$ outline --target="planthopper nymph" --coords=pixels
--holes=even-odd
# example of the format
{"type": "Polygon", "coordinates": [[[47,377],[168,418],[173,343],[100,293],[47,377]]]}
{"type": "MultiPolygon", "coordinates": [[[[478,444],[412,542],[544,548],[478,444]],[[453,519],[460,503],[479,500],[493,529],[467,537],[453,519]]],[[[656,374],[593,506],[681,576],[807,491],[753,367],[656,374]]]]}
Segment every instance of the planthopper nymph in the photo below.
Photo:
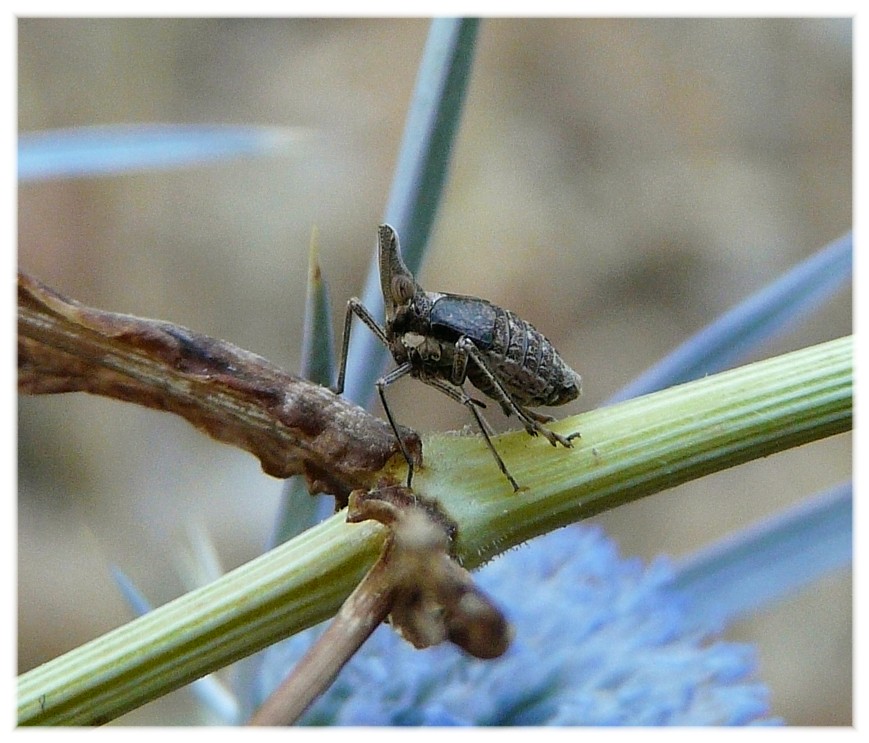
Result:
{"type": "Polygon", "coordinates": [[[500,469],[516,491],[520,489],[491,441],[489,427],[477,409],[485,404],[467,395],[463,386],[467,379],[483,394],[499,403],[505,415],[516,415],[531,436],[543,435],[553,445],[572,446],[571,440],[579,436],[578,431],[565,437],[544,426],[554,418],[532,411],[532,407],[560,405],[573,400],[581,393],[581,378],[561,357],[548,339],[530,324],[512,312],[475,297],[424,291],[402,260],[397,233],[390,225],[380,225],[378,232],[378,249],[381,286],[385,308],[385,323],[383,327],[355,297],[349,300],[345,317],[340,370],[335,392],[343,392],[351,324],[354,313],[389,349],[398,367],[375,382],[382,404],[408,466],[408,488],[413,478],[413,461],[402,440],[385,396],[385,388],[404,376],[412,376],[437,389],[468,408],[473,415],[500,469]]]}

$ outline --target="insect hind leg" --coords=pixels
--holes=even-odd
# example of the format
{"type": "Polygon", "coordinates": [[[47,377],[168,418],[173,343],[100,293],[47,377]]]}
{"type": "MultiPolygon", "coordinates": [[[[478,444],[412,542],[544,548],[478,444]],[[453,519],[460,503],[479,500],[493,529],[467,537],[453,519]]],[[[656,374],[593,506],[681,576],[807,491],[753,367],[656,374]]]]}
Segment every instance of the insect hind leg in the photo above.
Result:
{"type": "MultiPolygon", "coordinates": [[[[547,423],[555,421],[555,417],[547,414],[543,414],[523,407],[523,411],[530,417],[539,423],[547,423]]],[[[570,434],[566,437],[563,437],[569,442],[576,438],[581,438],[581,432],[577,431],[570,434]]],[[[557,434],[555,434],[560,440],[561,437],[557,434]]]]}
{"type": "MultiPolygon", "coordinates": [[[[506,415],[514,414],[520,419],[529,435],[533,436],[542,435],[554,446],[560,443],[567,448],[572,448],[571,440],[579,437],[578,431],[566,437],[541,424],[555,420],[550,416],[534,412],[517,403],[491,369],[478,348],[470,338],[462,337],[456,342],[456,356],[461,355],[473,361],[490,383],[492,387],[490,395],[499,402],[506,415]]],[[[467,361],[463,361],[462,367],[466,374],[467,361]]],[[[458,363],[454,362],[454,368],[458,367],[458,363]]]]}
{"type": "Polygon", "coordinates": [[[577,431],[566,436],[560,434],[541,424],[557,420],[552,416],[538,413],[534,411],[518,405],[515,405],[518,417],[522,420],[527,432],[533,436],[541,434],[554,446],[560,444],[567,448],[572,448],[572,440],[576,438],[580,438],[581,434],[577,431]]]}

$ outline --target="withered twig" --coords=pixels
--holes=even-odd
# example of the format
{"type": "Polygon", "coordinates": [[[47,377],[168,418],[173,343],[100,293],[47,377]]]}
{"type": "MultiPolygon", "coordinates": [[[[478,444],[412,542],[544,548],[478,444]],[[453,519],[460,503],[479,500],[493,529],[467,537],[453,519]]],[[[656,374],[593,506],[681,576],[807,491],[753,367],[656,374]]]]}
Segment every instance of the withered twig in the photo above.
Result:
{"type": "Polygon", "coordinates": [[[326,630],[297,665],[293,672],[253,715],[248,724],[256,726],[292,725],[304,712],[332,683],[341,669],[387,616],[392,602],[389,571],[384,561],[380,558],[346,600],[326,630]]]}
{"type": "MultiPolygon", "coordinates": [[[[370,487],[388,459],[400,450],[388,424],[321,387],[285,372],[264,359],[235,346],[172,324],[93,309],[64,297],[32,277],[18,273],[19,392],[30,395],[80,391],[102,395],[176,413],[217,439],[244,449],[259,457],[265,472],[278,478],[304,473],[312,492],[329,492],[341,497],[355,487],[370,487]]],[[[405,429],[405,444],[421,458],[419,437],[405,429]]]]}
{"type": "Polygon", "coordinates": [[[380,557],[343,605],[331,624],[297,665],[293,672],[266,701],[249,721],[251,725],[288,725],[294,723],[317,698],[328,689],[342,668],[386,617],[397,631],[416,648],[425,648],[449,640],[471,655],[486,659],[499,657],[507,648],[513,632],[499,609],[474,585],[469,573],[452,559],[449,548],[457,526],[435,503],[425,500],[403,486],[385,485],[368,491],[356,490],[350,494],[347,521],[353,523],[373,519],[389,527],[390,532],[380,557]]]}

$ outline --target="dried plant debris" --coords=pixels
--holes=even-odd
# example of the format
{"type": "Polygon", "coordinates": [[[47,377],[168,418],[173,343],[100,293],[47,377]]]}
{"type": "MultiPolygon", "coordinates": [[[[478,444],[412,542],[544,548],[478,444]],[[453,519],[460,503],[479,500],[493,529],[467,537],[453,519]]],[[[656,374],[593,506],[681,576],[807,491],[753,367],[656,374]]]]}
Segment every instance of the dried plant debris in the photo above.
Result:
{"type": "Polygon", "coordinates": [[[351,524],[373,519],[385,525],[389,530],[380,557],[346,601],[327,629],[299,662],[293,672],[264,703],[249,722],[254,725],[284,725],[293,723],[334,681],[341,669],[382,621],[387,620],[401,636],[417,648],[426,648],[449,640],[468,654],[481,659],[497,658],[506,651],[512,636],[512,630],[499,608],[475,586],[469,573],[452,558],[450,551],[457,525],[435,504],[403,486],[383,483],[372,490],[357,489],[350,493],[347,520],[351,524]]]}
{"type": "MultiPolygon", "coordinates": [[[[66,298],[33,278],[19,272],[18,343],[19,392],[32,395],[84,391],[176,413],[218,440],[246,449],[259,458],[266,473],[281,478],[304,473],[312,492],[330,492],[343,501],[350,490],[373,485],[389,458],[401,451],[389,425],[322,387],[287,373],[261,357],[234,346],[170,323],[97,310],[66,298]]],[[[402,428],[404,446],[421,462],[421,444],[416,433],[402,428]]]]}
{"type": "Polygon", "coordinates": [[[437,506],[402,486],[392,485],[366,492],[358,490],[351,493],[348,514],[349,523],[373,519],[390,526],[390,534],[381,559],[387,567],[392,598],[389,621],[402,636],[418,648],[425,648],[449,640],[471,655],[480,658],[496,658],[506,651],[511,635],[509,626],[498,608],[474,584],[470,574],[453,559],[450,550],[456,526],[437,506]]]}

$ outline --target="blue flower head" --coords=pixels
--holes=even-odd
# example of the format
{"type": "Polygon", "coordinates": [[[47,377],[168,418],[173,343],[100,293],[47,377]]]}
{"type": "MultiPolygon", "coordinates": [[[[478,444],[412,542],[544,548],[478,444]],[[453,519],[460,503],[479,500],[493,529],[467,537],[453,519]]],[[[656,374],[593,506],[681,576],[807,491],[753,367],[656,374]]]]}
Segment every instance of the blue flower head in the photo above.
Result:
{"type": "MultiPolygon", "coordinates": [[[[342,671],[335,683],[308,711],[300,722],[317,725],[739,725],[764,721],[769,713],[767,688],[752,679],[756,661],[751,647],[713,639],[715,628],[698,626],[671,585],[674,572],[669,562],[659,559],[646,567],[639,559],[621,560],[615,546],[598,527],[572,526],[538,539],[491,563],[476,574],[477,584],[502,606],[516,632],[510,649],[499,660],[475,660],[449,644],[417,651],[386,626],[380,627],[342,671]]],[[[276,686],[320,633],[315,629],[267,650],[259,679],[263,697],[276,686]]]]}

